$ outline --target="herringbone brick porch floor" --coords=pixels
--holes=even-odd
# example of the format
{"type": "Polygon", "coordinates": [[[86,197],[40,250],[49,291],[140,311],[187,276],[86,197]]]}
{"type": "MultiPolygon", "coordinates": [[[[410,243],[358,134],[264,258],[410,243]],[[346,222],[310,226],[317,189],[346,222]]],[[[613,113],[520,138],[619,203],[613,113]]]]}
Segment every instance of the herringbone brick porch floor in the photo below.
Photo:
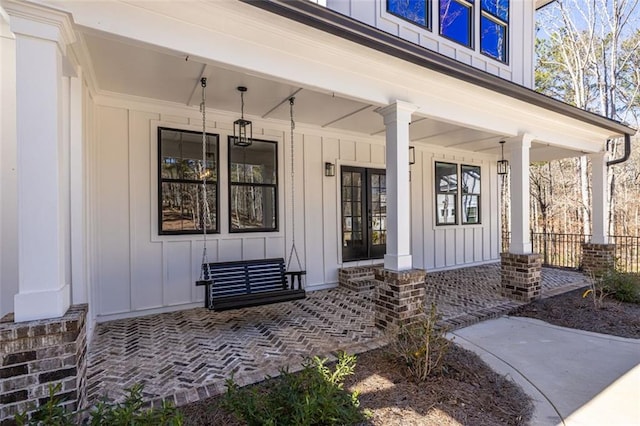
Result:
{"type": "MultiPolygon", "coordinates": [[[[357,353],[385,345],[384,334],[374,327],[372,292],[355,292],[342,288],[309,293],[307,299],[277,304],[223,312],[212,312],[202,308],[106,322],[97,325],[89,353],[88,380],[88,401],[94,403],[104,396],[111,400],[122,400],[124,389],[136,383],[145,383],[144,398],[155,402],[167,398],[180,405],[224,392],[224,381],[233,373],[239,385],[261,381],[267,375],[276,376],[281,367],[288,365],[294,372],[306,356],[318,355],[331,357],[337,350],[357,353]]],[[[435,301],[446,325],[455,328],[504,314],[519,304],[499,296],[500,277],[499,263],[442,272],[427,273],[427,304],[435,301]]],[[[569,290],[586,285],[585,277],[577,272],[543,268],[542,278],[543,296],[569,290]]]]}

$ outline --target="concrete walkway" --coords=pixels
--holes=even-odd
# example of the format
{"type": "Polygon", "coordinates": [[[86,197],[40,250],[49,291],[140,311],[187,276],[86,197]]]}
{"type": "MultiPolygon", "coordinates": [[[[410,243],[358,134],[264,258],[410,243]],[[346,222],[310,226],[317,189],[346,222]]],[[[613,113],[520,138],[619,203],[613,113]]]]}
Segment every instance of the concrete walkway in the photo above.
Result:
{"type": "Polygon", "coordinates": [[[531,425],[609,425],[622,426],[640,425],[640,339],[630,339],[560,327],[535,319],[515,317],[503,317],[460,329],[450,334],[456,343],[476,353],[496,371],[513,379],[534,399],[535,410],[531,425]]]}

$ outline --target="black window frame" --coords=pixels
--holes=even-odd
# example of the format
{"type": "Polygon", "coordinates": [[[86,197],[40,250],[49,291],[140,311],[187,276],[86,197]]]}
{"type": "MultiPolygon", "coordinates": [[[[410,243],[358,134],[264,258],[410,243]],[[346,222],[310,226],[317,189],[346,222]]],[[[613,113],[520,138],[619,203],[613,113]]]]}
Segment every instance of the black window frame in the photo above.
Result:
{"type": "Polygon", "coordinates": [[[387,13],[408,22],[421,28],[427,29],[428,31],[432,31],[432,0],[422,0],[424,3],[425,13],[425,17],[426,25],[423,25],[403,15],[394,12],[390,10],[389,5],[389,0],[385,0],[385,9],[387,13]]]}
{"type": "Polygon", "coordinates": [[[461,46],[468,48],[475,51],[475,1],[479,0],[439,0],[438,9],[438,34],[442,37],[461,46]],[[469,40],[469,45],[465,44],[451,37],[444,35],[442,31],[442,17],[441,10],[443,1],[447,1],[454,2],[469,9],[469,25],[467,29],[467,33],[469,40]]]}
{"type": "MultiPolygon", "coordinates": [[[[229,135],[227,139],[228,143],[227,156],[228,164],[228,195],[229,199],[228,204],[228,231],[233,234],[244,233],[269,232],[279,232],[280,217],[279,216],[279,173],[278,150],[278,141],[259,139],[251,139],[255,142],[268,143],[274,144],[274,161],[275,171],[274,169],[275,183],[270,184],[260,183],[232,182],[232,162],[231,157],[232,153],[234,136],[229,135]],[[274,208],[275,224],[274,228],[261,228],[239,229],[234,229],[232,225],[232,208],[231,195],[233,186],[258,187],[270,187],[274,188],[274,208]]],[[[250,149],[252,145],[243,148],[239,147],[239,149],[250,149]]]]}
{"type": "Polygon", "coordinates": [[[482,166],[465,164],[461,164],[459,173],[460,179],[460,221],[462,225],[481,225],[482,223],[481,205],[482,199],[482,166]],[[465,191],[465,182],[464,178],[465,168],[473,169],[477,169],[478,173],[479,187],[480,187],[477,193],[465,191]],[[464,205],[463,201],[465,196],[474,196],[477,200],[477,222],[470,222],[464,220],[468,216],[464,211],[464,205]]]}
{"type": "Polygon", "coordinates": [[[441,161],[436,161],[434,164],[434,187],[435,195],[434,199],[435,203],[435,222],[436,226],[455,226],[459,224],[458,217],[459,217],[458,210],[460,188],[459,175],[459,168],[457,163],[453,163],[441,161]],[[454,199],[454,204],[455,210],[453,223],[441,222],[439,221],[438,208],[439,210],[438,196],[442,194],[445,195],[451,195],[451,191],[445,191],[447,192],[440,191],[439,181],[437,173],[438,164],[449,166],[454,166],[456,171],[456,189],[454,199]]]}
{"type": "MultiPolygon", "coordinates": [[[[178,179],[162,178],[163,153],[162,148],[162,131],[169,131],[193,134],[201,136],[203,132],[178,128],[162,127],[157,127],[157,151],[157,192],[158,198],[157,202],[158,222],[158,235],[189,235],[202,234],[203,230],[163,230],[163,183],[190,184],[202,184],[202,180],[190,179],[178,179]]],[[[207,191],[215,190],[215,228],[206,229],[206,234],[216,234],[220,233],[219,197],[220,155],[219,157],[220,143],[220,135],[216,133],[210,133],[206,132],[207,137],[215,137],[216,141],[215,153],[215,180],[210,183],[207,180],[207,191]]]]}
{"type": "Polygon", "coordinates": [[[508,0],[507,11],[507,18],[505,20],[488,10],[483,6],[483,2],[480,0],[479,40],[479,50],[481,54],[496,61],[509,65],[509,50],[510,26],[509,22],[510,18],[510,12],[511,0],[508,0]],[[504,60],[494,57],[494,56],[484,52],[483,47],[483,32],[482,19],[483,17],[503,27],[505,32],[504,55],[504,60]]]}

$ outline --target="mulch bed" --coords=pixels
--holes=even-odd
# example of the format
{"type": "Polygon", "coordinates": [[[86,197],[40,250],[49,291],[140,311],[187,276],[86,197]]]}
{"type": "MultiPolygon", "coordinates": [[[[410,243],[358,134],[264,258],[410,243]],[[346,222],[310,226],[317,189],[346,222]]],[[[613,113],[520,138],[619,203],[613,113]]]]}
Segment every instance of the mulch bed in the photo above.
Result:
{"type": "Polygon", "coordinates": [[[640,338],[640,305],[620,302],[610,297],[604,299],[601,309],[596,309],[590,295],[585,298],[581,297],[586,289],[580,289],[546,299],[536,301],[519,307],[513,310],[509,315],[536,318],[560,326],[630,338],[640,338]]]}
{"type": "MultiPolygon", "coordinates": [[[[493,371],[473,353],[451,344],[445,360],[446,372],[425,382],[416,382],[407,378],[404,370],[395,357],[389,356],[389,348],[383,348],[358,355],[355,373],[345,381],[345,388],[359,391],[361,407],[370,411],[372,415],[368,425],[444,425],[516,425],[525,424],[532,414],[532,403],[520,388],[511,381],[493,371]]],[[[220,408],[220,397],[215,397],[181,407],[187,425],[222,425],[233,426],[244,424],[220,408]]]]}
{"type": "MultiPolygon", "coordinates": [[[[473,353],[452,344],[445,360],[446,369],[443,374],[421,383],[409,379],[398,360],[391,356],[389,348],[382,348],[359,355],[354,376],[349,377],[345,383],[346,389],[359,391],[361,406],[371,412],[372,416],[368,424],[389,426],[402,425],[518,425],[527,423],[532,413],[533,407],[529,397],[516,385],[508,379],[495,373],[473,353]]],[[[611,298],[605,299],[602,308],[595,310],[592,298],[582,298],[584,288],[522,306],[513,310],[510,314],[540,319],[561,326],[631,338],[640,338],[640,305],[619,302],[611,298]]],[[[181,407],[187,425],[216,425],[235,426],[244,424],[219,407],[220,398],[216,397],[181,407]]]]}

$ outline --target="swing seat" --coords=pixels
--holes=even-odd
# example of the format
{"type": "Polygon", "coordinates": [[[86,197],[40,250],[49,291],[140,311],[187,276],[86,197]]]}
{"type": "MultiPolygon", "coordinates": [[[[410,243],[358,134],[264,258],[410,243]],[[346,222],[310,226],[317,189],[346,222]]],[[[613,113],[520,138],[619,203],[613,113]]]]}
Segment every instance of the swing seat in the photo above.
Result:
{"type": "Polygon", "coordinates": [[[306,271],[286,272],[284,258],[274,258],[256,260],[206,263],[202,265],[203,279],[196,282],[197,286],[206,285],[205,298],[205,307],[211,310],[218,311],[296,300],[306,298],[306,293],[302,286],[302,276],[306,275],[306,271]]]}

